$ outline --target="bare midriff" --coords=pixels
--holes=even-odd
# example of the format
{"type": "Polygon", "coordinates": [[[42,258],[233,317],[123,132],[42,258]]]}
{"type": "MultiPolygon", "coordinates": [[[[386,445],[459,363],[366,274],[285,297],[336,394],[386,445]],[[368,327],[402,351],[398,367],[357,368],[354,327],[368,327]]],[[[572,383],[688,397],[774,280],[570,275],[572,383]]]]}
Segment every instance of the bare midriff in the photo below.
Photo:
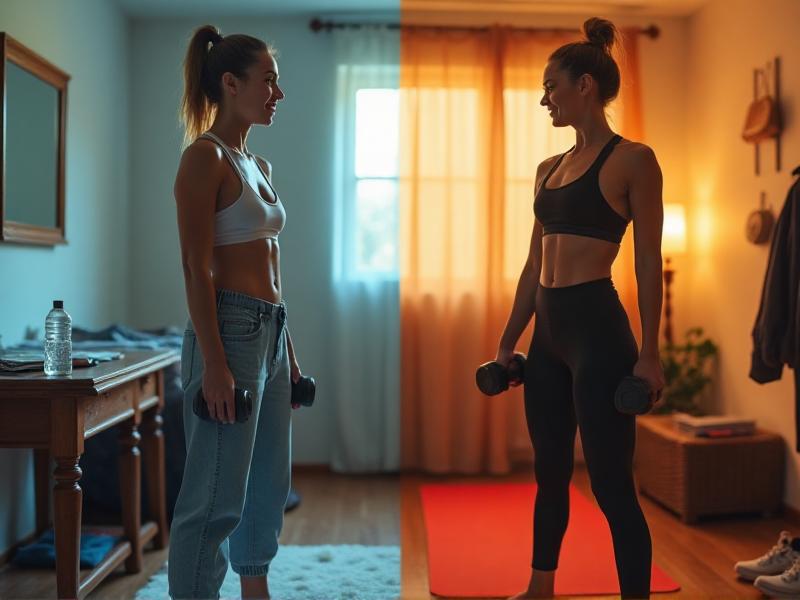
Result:
{"type": "Polygon", "coordinates": [[[212,276],[215,289],[225,289],[238,292],[276,304],[280,303],[282,298],[279,267],[280,261],[280,249],[277,239],[260,239],[247,242],[214,247],[212,261],[212,276]]]}
{"type": "Polygon", "coordinates": [[[543,287],[564,287],[611,276],[611,267],[619,251],[619,245],[605,240],[572,234],[555,233],[542,237],[542,263],[539,282],[543,287]]]}

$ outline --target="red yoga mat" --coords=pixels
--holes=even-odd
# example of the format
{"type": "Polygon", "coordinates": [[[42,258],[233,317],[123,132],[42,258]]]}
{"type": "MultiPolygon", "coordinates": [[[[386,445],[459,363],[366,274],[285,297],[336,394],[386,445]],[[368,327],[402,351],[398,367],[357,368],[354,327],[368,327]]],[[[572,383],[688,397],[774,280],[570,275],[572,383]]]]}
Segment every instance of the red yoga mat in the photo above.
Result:
{"type": "MultiPolygon", "coordinates": [[[[533,522],[533,506],[536,490],[536,484],[433,484],[420,486],[427,537],[430,592],[441,596],[458,597],[506,597],[525,590],[530,578],[533,522]]],[[[570,485],[570,521],[562,545],[555,580],[555,593],[559,595],[595,595],[620,593],[611,536],[607,521],[601,510],[570,485]]],[[[679,590],[681,586],[653,564],[651,579],[651,592],[670,592],[679,590]]]]}

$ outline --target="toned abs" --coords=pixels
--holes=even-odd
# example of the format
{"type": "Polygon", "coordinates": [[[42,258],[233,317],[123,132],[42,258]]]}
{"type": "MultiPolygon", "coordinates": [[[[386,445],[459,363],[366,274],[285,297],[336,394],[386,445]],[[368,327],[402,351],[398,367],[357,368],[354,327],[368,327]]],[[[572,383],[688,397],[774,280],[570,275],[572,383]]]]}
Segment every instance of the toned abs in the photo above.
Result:
{"type": "MultiPolygon", "coordinates": [[[[556,233],[542,237],[542,263],[539,283],[546,287],[562,287],[610,276],[612,265],[619,251],[619,245],[604,240],[571,234],[556,233]]],[[[601,169],[599,179],[601,192],[611,208],[626,219],[630,219],[630,210],[627,198],[626,165],[631,142],[622,140],[610,155],[601,169]]],[[[590,166],[600,149],[584,150],[583,156],[566,157],[548,180],[548,188],[561,187],[579,178],[590,166]]],[[[541,179],[547,173],[557,157],[553,157],[543,165],[541,179]]],[[[537,181],[536,188],[540,186],[542,181],[537,181]]]]}
{"type": "MultiPolygon", "coordinates": [[[[215,246],[213,250],[211,269],[215,289],[227,289],[236,291],[277,304],[281,302],[282,297],[280,273],[280,249],[278,241],[274,239],[260,239],[243,243],[215,246]]],[[[216,212],[226,208],[234,203],[242,193],[242,183],[226,160],[226,174],[217,197],[216,212]]],[[[276,200],[269,187],[260,181],[249,181],[262,197],[272,202],[276,200]]],[[[225,159],[220,155],[220,161],[225,159]]]]}

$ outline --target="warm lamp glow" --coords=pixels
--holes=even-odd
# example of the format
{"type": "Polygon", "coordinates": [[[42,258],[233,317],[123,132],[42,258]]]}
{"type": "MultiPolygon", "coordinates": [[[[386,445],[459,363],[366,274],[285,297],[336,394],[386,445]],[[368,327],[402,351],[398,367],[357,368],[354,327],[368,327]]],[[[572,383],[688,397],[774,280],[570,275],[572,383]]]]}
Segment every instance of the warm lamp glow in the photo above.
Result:
{"type": "Polygon", "coordinates": [[[682,253],[686,251],[686,227],[685,210],[683,204],[672,203],[664,204],[664,214],[662,238],[662,253],[669,256],[676,254],[682,253]]]}

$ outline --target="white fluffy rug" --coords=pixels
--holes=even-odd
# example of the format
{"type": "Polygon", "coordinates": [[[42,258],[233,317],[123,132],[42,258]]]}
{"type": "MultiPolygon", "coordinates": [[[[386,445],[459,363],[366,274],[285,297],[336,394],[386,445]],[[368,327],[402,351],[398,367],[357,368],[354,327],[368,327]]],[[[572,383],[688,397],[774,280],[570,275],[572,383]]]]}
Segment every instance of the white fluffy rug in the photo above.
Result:
{"type": "MultiPolygon", "coordinates": [[[[278,600],[394,600],[400,596],[400,548],[395,546],[335,545],[313,546],[287,545],[279,547],[278,553],[271,565],[268,579],[271,598],[278,600]]],[[[135,596],[135,600],[162,600],[168,597],[167,565],[165,564],[135,596]]],[[[220,591],[221,598],[225,600],[240,599],[239,576],[229,568],[220,591]]]]}

